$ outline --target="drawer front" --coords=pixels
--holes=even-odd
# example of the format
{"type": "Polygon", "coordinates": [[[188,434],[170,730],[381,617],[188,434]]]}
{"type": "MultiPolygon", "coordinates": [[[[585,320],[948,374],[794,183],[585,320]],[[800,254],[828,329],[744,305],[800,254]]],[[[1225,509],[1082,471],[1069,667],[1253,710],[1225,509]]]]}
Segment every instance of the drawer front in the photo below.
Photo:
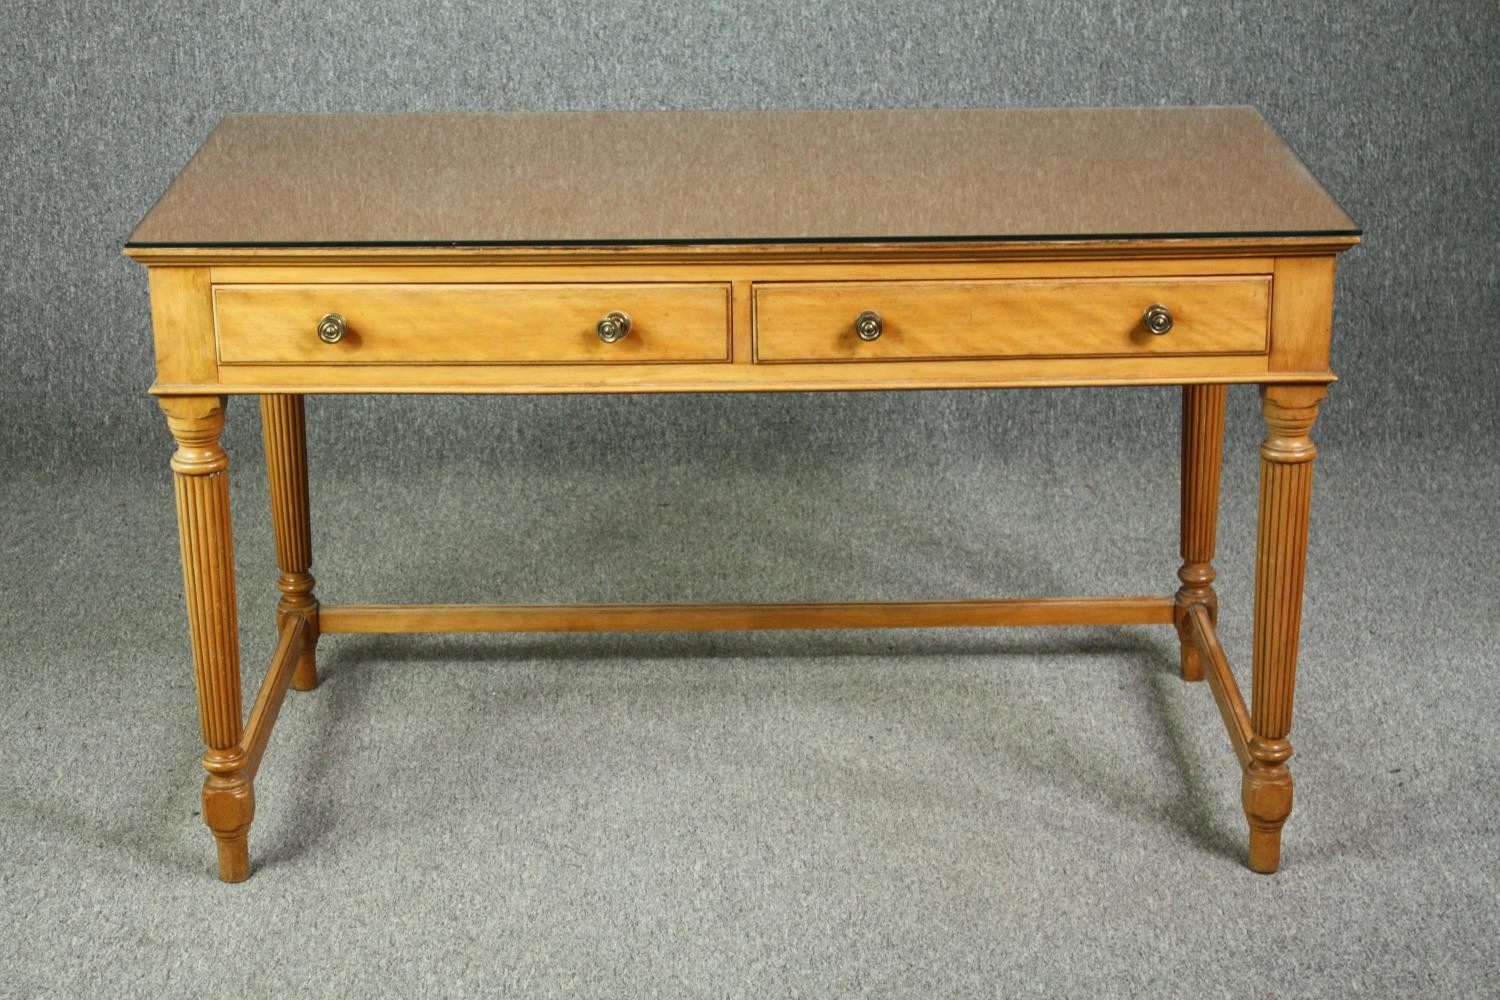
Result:
{"type": "Polygon", "coordinates": [[[730,298],[727,284],[614,284],[610,285],[430,284],[397,285],[309,284],[305,285],[222,285],[213,290],[219,359],[225,364],[597,363],[601,364],[728,361],[730,354],[730,298]],[[596,329],[600,319],[617,310],[631,318],[629,333],[612,343],[602,341],[596,329]],[[325,343],[318,335],[319,320],[331,312],[345,317],[345,334],[335,343],[325,343]]]}
{"type": "Polygon", "coordinates": [[[1227,354],[1256,354],[1268,351],[1270,280],[1266,275],[1216,278],[1080,279],[1045,280],[758,284],[754,290],[756,360],[760,362],[923,360],[974,360],[1031,357],[1227,354]],[[1143,315],[1153,304],[1167,307],[1174,321],[1169,332],[1158,336],[1146,330],[1143,315]],[[863,340],[855,331],[855,319],[868,310],[880,316],[880,332],[874,340],[863,340]]]}

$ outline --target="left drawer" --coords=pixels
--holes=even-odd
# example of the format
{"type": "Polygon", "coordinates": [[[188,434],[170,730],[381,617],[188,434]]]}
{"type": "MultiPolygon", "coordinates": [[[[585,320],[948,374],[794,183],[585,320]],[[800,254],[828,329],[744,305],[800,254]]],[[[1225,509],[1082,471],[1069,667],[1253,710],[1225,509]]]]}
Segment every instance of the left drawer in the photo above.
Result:
{"type": "Polygon", "coordinates": [[[730,360],[730,290],[727,284],[620,284],[383,284],[221,285],[214,287],[214,309],[219,358],[222,364],[493,364],[710,362],[730,360]],[[598,323],[612,313],[629,317],[629,332],[610,343],[600,338],[598,323]],[[332,344],[319,337],[319,322],[330,313],[344,317],[343,335],[332,344]]]}

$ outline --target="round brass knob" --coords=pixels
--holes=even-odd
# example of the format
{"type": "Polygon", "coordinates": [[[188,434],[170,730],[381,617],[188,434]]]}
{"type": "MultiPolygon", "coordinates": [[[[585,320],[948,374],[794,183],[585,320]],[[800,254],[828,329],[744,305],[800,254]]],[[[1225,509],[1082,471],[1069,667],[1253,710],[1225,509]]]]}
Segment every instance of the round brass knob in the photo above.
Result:
{"type": "Polygon", "coordinates": [[[342,340],[347,331],[347,320],[341,313],[333,312],[325,315],[321,318],[316,328],[319,339],[328,344],[335,344],[342,340]]]}
{"type": "Polygon", "coordinates": [[[854,331],[861,340],[868,342],[872,342],[878,339],[883,331],[883,321],[878,312],[867,310],[860,313],[856,318],[854,324],[854,331]]]}
{"type": "Polygon", "coordinates": [[[611,311],[598,322],[596,329],[599,339],[605,343],[615,343],[627,336],[632,328],[631,318],[626,313],[619,311],[611,311]]]}
{"type": "Polygon", "coordinates": [[[1143,324],[1148,332],[1155,335],[1164,335],[1172,329],[1174,321],[1171,313],[1165,305],[1153,304],[1144,311],[1143,318],[1143,324]]]}

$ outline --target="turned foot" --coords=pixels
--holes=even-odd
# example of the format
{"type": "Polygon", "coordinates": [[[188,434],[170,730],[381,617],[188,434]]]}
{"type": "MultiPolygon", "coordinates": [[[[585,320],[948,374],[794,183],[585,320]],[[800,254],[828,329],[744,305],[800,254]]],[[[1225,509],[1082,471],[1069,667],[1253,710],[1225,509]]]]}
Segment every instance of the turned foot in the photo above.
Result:
{"type": "Polygon", "coordinates": [[[229,751],[209,751],[204,757],[204,766],[210,773],[203,786],[203,817],[216,839],[220,879],[226,882],[240,882],[248,878],[250,873],[248,834],[254,815],[255,805],[253,787],[243,771],[246,762],[244,754],[236,748],[229,751]]]}
{"type": "Polygon", "coordinates": [[[309,649],[300,657],[297,665],[294,670],[290,685],[294,690],[303,691],[312,691],[318,686],[318,676],[315,663],[314,650],[309,649]]]}
{"type": "Polygon", "coordinates": [[[1293,782],[1286,762],[1293,751],[1287,740],[1264,740],[1256,736],[1250,743],[1250,758],[1242,779],[1242,802],[1250,829],[1248,865],[1254,871],[1265,874],[1274,873],[1279,868],[1282,827],[1292,808],[1293,782]]]}

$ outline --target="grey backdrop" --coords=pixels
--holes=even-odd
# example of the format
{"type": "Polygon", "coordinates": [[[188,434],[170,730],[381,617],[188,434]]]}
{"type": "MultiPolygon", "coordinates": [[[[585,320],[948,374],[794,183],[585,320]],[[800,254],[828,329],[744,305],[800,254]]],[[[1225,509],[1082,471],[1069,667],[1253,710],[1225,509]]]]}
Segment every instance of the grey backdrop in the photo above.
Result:
{"type": "MultiPolygon", "coordinates": [[[[625,4],[9,2],[0,14],[0,222],[4,262],[0,309],[0,995],[1013,996],[1487,996],[1500,976],[1497,958],[1500,647],[1497,276],[1500,4],[1484,2],[868,3],[625,4]],[[1166,629],[324,640],[319,691],[289,697],[258,784],[251,883],[219,887],[195,794],[201,775],[163,423],[153,403],[145,275],[118,253],[122,240],[221,115],[238,111],[1064,105],[1249,103],[1258,107],[1367,233],[1341,265],[1333,363],[1343,378],[1324,410],[1295,732],[1297,797],[1281,876],[1246,874],[1238,775],[1204,686],[1177,681],[1175,640],[1166,629]]],[[[760,600],[1163,592],[1176,566],[1176,391],[1138,391],[310,401],[316,575],[326,600],[760,600]]],[[[228,414],[247,699],[270,650],[274,574],[254,401],[238,400],[228,414]]],[[[1220,559],[1224,641],[1246,688],[1258,417],[1249,387],[1232,390],[1220,559]]]]}
{"type": "MultiPolygon", "coordinates": [[[[164,431],[143,391],[151,377],[146,291],[142,271],[116,253],[123,239],[222,114],[239,111],[461,110],[1248,103],[1256,105],[1366,232],[1366,245],[1344,258],[1337,309],[1334,364],[1343,377],[1320,431],[1325,441],[1495,439],[1496,409],[1486,399],[1500,353],[1496,288],[1500,208],[1493,166],[1500,158],[1500,99],[1495,67],[1500,25],[1494,2],[1224,3],[670,3],[538,4],[34,3],[9,3],[0,47],[5,113],[0,215],[5,258],[0,366],[8,378],[0,415],[5,454],[51,458],[103,452],[130,462],[161,459],[164,431]]],[[[360,448],[371,414],[443,425],[443,434],[478,434],[456,406],[353,404],[318,428],[319,439],[360,448]]],[[[767,401],[631,401],[671,424],[712,414],[716,434],[760,415],[808,406],[801,398],[767,401]]],[[[1061,394],[1011,394],[981,405],[998,420],[1090,412],[1098,403],[1061,394]]],[[[1109,398],[1122,421],[1156,420],[1158,396],[1138,393],[1109,398]]],[[[900,402],[902,425],[930,419],[930,397],[900,402]]],[[[524,404],[495,407],[505,420],[526,421],[532,409],[524,404]]]]}

